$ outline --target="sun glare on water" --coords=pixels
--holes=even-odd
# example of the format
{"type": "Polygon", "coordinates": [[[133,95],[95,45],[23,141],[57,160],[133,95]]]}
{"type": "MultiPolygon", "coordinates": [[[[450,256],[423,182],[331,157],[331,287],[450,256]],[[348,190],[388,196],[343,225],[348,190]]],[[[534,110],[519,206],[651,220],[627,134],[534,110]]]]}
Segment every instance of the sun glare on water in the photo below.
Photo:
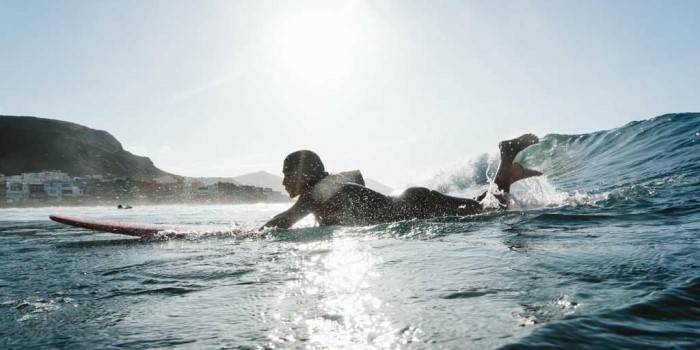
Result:
{"type": "Polygon", "coordinates": [[[272,329],[268,337],[271,341],[270,347],[275,348],[294,343],[303,338],[305,343],[295,346],[316,349],[392,349],[411,342],[418,342],[422,331],[416,327],[405,327],[400,320],[392,319],[385,311],[386,304],[372,290],[372,286],[381,276],[375,266],[383,260],[354,237],[342,237],[343,233],[336,231],[336,235],[341,236],[330,241],[313,242],[290,249],[291,255],[294,259],[294,270],[298,272],[297,278],[289,282],[284,292],[279,295],[278,300],[280,313],[272,315],[270,323],[272,329]]]}

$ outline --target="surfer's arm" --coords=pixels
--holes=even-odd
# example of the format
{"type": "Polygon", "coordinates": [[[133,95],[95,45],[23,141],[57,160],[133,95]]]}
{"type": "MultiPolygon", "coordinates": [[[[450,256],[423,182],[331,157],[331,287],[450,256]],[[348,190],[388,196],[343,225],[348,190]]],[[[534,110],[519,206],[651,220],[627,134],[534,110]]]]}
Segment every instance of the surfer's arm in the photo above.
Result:
{"type": "Polygon", "coordinates": [[[268,227],[285,228],[289,228],[297,222],[312,212],[311,207],[305,198],[299,198],[295,204],[289,209],[277,215],[267,222],[261,229],[268,227]]]}

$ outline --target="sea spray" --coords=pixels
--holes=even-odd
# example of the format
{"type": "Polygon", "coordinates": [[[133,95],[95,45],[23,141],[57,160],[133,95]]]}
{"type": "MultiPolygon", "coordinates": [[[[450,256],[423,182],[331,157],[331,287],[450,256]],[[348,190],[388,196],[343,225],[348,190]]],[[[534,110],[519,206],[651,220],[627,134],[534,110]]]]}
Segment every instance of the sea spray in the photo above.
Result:
{"type": "MultiPolygon", "coordinates": [[[[0,209],[0,322],[3,332],[0,349],[48,348],[399,348],[512,349],[571,348],[700,348],[700,290],[698,246],[700,242],[700,151],[697,133],[700,128],[700,114],[668,115],[586,135],[546,135],[540,144],[528,148],[517,159],[526,166],[545,173],[512,185],[512,196],[524,209],[498,210],[479,215],[406,221],[362,227],[316,227],[307,219],[300,228],[264,231],[261,236],[241,239],[234,235],[205,236],[192,240],[141,240],[69,227],[47,220],[51,213],[140,222],[216,226],[235,228],[259,227],[288,204],[182,206],[140,206],[126,212],[107,207],[0,209]],[[40,299],[56,305],[35,304],[40,299]]],[[[443,174],[446,193],[473,192],[472,196],[489,187],[472,172],[494,174],[498,160],[489,154],[490,166],[466,168],[467,178],[450,180],[450,174],[443,174]]]]}

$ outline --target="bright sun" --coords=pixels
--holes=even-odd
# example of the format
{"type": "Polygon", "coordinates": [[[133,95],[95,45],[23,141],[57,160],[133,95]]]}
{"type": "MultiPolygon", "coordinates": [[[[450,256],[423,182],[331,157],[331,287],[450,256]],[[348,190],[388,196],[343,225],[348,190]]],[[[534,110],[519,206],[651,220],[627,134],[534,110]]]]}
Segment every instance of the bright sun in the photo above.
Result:
{"type": "Polygon", "coordinates": [[[280,52],[280,59],[292,73],[300,78],[313,82],[320,82],[344,77],[350,72],[353,62],[359,31],[342,13],[326,12],[308,12],[282,25],[278,36],[280,52]]]}

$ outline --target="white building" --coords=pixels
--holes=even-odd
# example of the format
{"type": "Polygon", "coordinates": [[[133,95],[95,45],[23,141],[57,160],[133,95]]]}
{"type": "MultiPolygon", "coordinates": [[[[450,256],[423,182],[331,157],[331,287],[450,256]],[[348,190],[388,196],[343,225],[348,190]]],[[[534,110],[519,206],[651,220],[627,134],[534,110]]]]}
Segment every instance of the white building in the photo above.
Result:
{"type": "Polygon", "coordinates": [[[5,197],[7,202],[16,202],[26,200],[29,198],[29,185],[25,186],[22,182],[16,181],[7,181],[5,187],[6,185],[6,190],[5,197]]]}
{"type": "Polygon", "coordinates": [[[53,170],[55,171],[45,171],[34,173],[22,173],[22,181],[26,183],[35,183],[35,184],[58,180],[67,182],[70,181],[70,177],[66,173],[53,170]]]}
{"type": "Polygon", "coordinates": [[[84,193],[82,189],[70,183],[58,180],[55,180],[44,183],[45,192],[46,192],[49,198],[59,200],[66,197],[80,197],[84,195],[84,193]]]}
{"type": "Polygon", "coordinates": [[[7,202],[18,202],[28,200],[38,200],[53,199],[60,200],[64,197],[78,197],[84,195],[83,190],[71,183],[71,179],[66,173],[58,171],[45,171],[34,173],[24,173],[20,175],[4,177],[5,195],[3,199],[7,202]]]}
{"type": "Polygon", "coordinates": [[[22,175],[16,175],[12,176],[5,176],[5,181],[9,182],[11,181],[18,182],[22,182],[22,175]]]}

